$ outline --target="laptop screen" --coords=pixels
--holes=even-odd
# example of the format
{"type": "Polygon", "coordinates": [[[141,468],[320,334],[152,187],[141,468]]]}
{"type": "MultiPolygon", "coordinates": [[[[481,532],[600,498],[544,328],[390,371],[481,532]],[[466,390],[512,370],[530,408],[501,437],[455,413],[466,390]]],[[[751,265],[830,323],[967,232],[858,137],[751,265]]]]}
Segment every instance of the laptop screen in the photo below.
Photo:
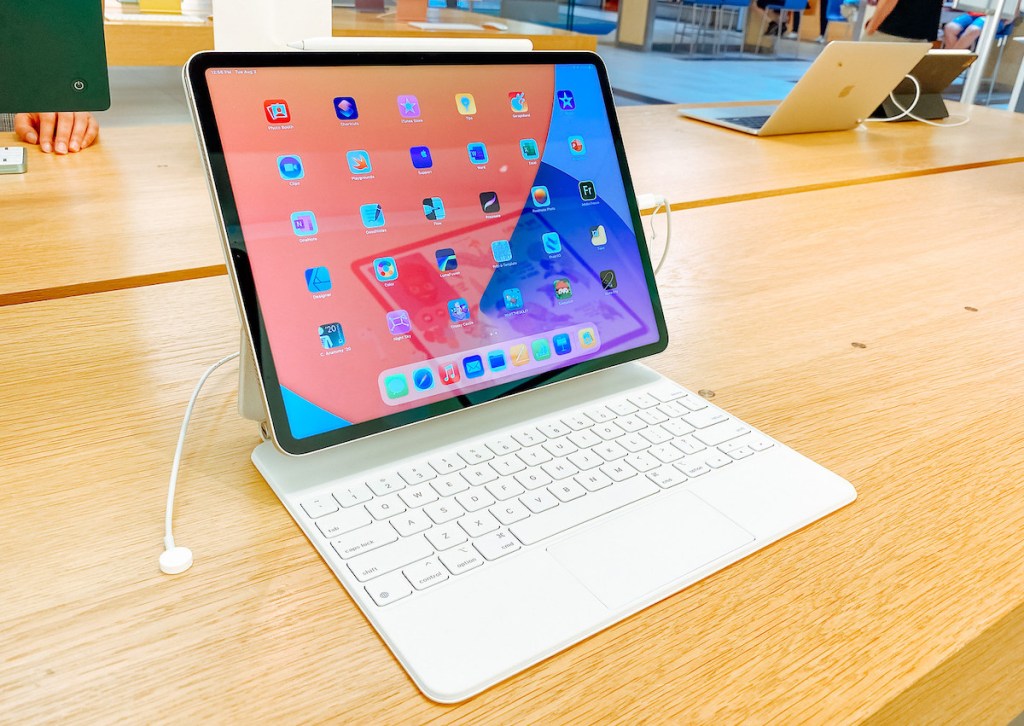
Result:
{"type": "Polygon", "coordinates": [[[592,54],[200,54],[188,69],[197,114],[228,239],[233,270],[255,348],[276,440],[287,452],[302,453],[656,352],[668,342],[602,65],[592,54]]]}

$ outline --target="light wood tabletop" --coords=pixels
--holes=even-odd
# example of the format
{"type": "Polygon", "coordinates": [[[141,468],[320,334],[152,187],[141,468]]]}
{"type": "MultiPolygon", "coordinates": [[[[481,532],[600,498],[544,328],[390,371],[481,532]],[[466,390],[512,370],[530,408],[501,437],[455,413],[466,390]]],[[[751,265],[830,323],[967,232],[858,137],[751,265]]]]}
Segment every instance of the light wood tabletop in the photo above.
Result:
{"type": "MultiPolygon", "coordinates": [[[[397,20],[395,14],[362,13],[349,8],[333,8],[333,33],[335,37],[356,36],[499,38],[525,38],[531,40],[536,50],[596,50],[597,42],[596,36],[515,20],[445,8],[430,8],[426,20],[436,23],[454,23],[479,25],[484,22],[501,22],[508,30],[454,30],[449,28],[421,29],[397,20]]],[[[108,64],[116,66],[181,66],[193,53],[214,48],[213,23],[147,21],[142,13],[137,19],[108,21],[104,24],[108,64]]]]}
{"type": "Polygon", "coordinates": [[[419,723],[434,719],[508,723],[651,721],[683,723],[1006,723],[1024,709],[1024,503],[1019,486],[1024,464],[1024,359],[1019,355],[1024,306],[1019,274],[1024,262],[1017,221],[1024,188],[1022,165],[1004,165],[676,212],[676,238],[660,281],[671,335],[670,348],[650,364],[850,480],[860,493],[855,503],[458,706],[439,706],[422,697],[248,461],[257,431],[235,414],[235,370],[217,372],[201,399],[189,438],[176,507],[175,536],[196,553],[190,572],[173,578],[158,572],[166,477],[188,393],[207,364],[237,347],[234,310],[224,278],[185,281],[0,308],[0,350],[4,350],[0,438],[0,582],[4,718],[13,722],[320,721],[419,723]],[[963,198],[963,189],[986,189],[986,206],[957,232],[937,210],[963,198]]]}
{"type": "MultiPolygon", "coordinates": [[[[103,130],[100,144],[78,155],[59,159],[29,148],[29,173],[0,176],[0,200],[6,222],[7,251],[15,254],[18,264],[0,266],[0,305],[225,273],[223,258],[192,126],[179,124],[103,130]]],[[[875,125],[855,131],[761,139],[677,117],[677,106],[621,107],[618,114],[636,192],[666,195],[674,208],[696,207],[825,188],[1024,160],[1024,116],[978,107],[970,126],[939,130],[920,124],[875,125]]],[[[0,143],[15,143],[13,135],[0,134],[0,143]]]]}

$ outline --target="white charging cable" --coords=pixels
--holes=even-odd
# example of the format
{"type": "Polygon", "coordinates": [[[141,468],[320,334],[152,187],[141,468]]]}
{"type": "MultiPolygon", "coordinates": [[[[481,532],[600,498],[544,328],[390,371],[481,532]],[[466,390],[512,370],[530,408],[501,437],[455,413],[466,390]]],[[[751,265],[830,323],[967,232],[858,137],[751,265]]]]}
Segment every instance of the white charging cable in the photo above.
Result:
{"type": "Polygon", "coordinates": [[[912,82],[915,88],[914,98],[909,107],[904,108],[895,97],[895,92],[890,92],[889,97],[892,102],[901,113],[890,118],[870,119],[874,122],[891,122],[907,118],[936,127],[951,128],[967,124],[971,120],[969,115],[958,117],[949,117],[949,119],[958,119],[954,121],[948,120],[942,123],[936,122],[916,116],[912,112],[920,101],[922,93],[919,81],[912,74],[905,77],[912,82]]]}
{"type": "Polygon", "coordinates": [[[666,196],[661,195],[645,194],[637,196],[637,203],[640,208],[653,207],[649,224],[650,234],[647,241],[649,250],[658,237],[654,224],[654,219],[663,208],[665,210],[666,226],[666,238],[661,256],[654,268],[654,275],[658,275],[668,256],[672,233],[672,216],[666,196]]]}
{"type": "Polygon", "coordinates": [[[184,442],[192,413],[202,387],[211,374],[223,365],[240,356],[238,351],[221,359],[209,367],[198,381],[187,407],[182,424],[175,453],[168,487],[165,520],[164,550],[159,557],[159,567],[164,574],[179,574],[190,568],[193,563],[193,556],[190,549],[175,545],[172,533],[173,503],[184,442]]]}

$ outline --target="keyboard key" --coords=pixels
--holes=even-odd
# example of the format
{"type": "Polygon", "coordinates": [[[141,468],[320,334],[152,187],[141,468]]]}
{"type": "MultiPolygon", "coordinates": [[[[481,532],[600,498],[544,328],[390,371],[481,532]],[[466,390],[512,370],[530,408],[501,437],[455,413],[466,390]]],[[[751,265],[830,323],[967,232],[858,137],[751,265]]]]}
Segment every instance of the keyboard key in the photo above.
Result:
{"type": "Polygon", "coordinates": [[[487,511],[470,514],[458,520],[458,523],[470,538],[474,538],[495,530],[499,527],[498,521],[487,511]]]}
{"type": "Polygon", "coordinates": [[[752,450],[757,451],[762,451],[771,447],[775,444],[773,442],[767,439],[758,437],[751,440],[749,445],[752,450]]]}
{"type": "Polygon", "coordinates": [[[369,501],[373,495],[369,488],[363,482],[342,487],[333,491],[333,496],[343,508],[347,508],[369,501]]]}
{"type": "Polygon", "coordinates": [[[456,499],[461,506],[468,512],[474,512],[494,504],[495,500],[490,493],[484,490],[477,489],[456,495],[456,499]]]}
{"type": "Polygon", "coordinates": [[[484,560],[478,551],[469,545],[463,545],[443,554],[439,555],[439,559],[453,575],[458,575],[473,569],[483,564],[484,560]]]}
{"type": "Polygon", "coordinates": [[[487,448],[491,450],[496,456],[501,456],[513,453],[517,451],[521,448],[520,444],[510,437],[502,437],[493,441],[486,443],[487,448]]]}
{"type": "Polygon", "coordinates": [[[580,472],[580,470],[568,460],[556,460],[545,464],[541,467],[544,472],[551,476],[553,480],[557,481],[571,476],[580,472]]]}
{"type": "Polygon", "coordinates": [[[717,452],[708,454],[705,458],[705,463],[712,468],[720,468],[732,462],[732,460],[727,456],[717,452]]]}
{"type": "Polygon", "coordinates": [[[332,546],[342,559],[348,559],[398,540],[398,535],[394,528],[385,522],[380,522],[361,528],[332,541],[332,546]]]}
{"type": "Polygon", "coordinates": [[[637,412],[638,407],[626,400],[621,400],[607,404],[606,406],[618,416],[626,416],[637,412]]]}
{"type": "Polygon", "coordinates": [[[611,440],[622,436],[625,432],[622,428],[618,427],[613,421],[601,424],[595,425],[592,430],[605,440],[611,440]]]}
{"type": "Polygon", "coordinates": [[[541,445],[535,445],[517,452],[517,456],[529,467],[535,467],[552,459],[552,456],[541,445]]]}
{"type": "Polygon", "coordinates": [[[693,427],[687,424],[683,421],[679,419],[671,419],[662,423],[661,426],[664,430],[668,431],[673,437],[681,437],[696,431],[693,427]]]}
{"type": "Polygon", "coordinates": [[[561,419],[563,423],[574,431],[579,431],[587,428],[593,425],[594,422],[582,414],[572,414],[561,419]]]}
{"type": "Polygon", "coordinates": [[[619,461],[606,464],[601,467],[601,471],[615,482],[620,482],[630,478],[636,476],[637,472],[624,461],[619,461]]]}
{"type": "Polygon", "coordinates": [[[658,424],[667,421],[668,417],[656,409],[651,409],[641,410],[635,415],[642,421],[648,424],[658,424]]]}
{"type": "MultiPolygon", "coordinates": [[[[525,545],[530,545],[648,496],[660,491],[656,485],[643,479],[637,479],[627,484],[611,486],[571,502],[562,504],[551,510],[512,525],[509,530],[525,545]]],[[[524,497],[524,504],[530,507],[529,498],[536,496],[538,491],[524,497]]]]}
{"type": "Polygon", "coordinates": [[[374,478],[368,479],[364,482],[373,492],[377,496],[383,496],[395,492],[405,488],[406,484],[404,480],[396,474],[388,474],[374,478]]]}
{"type": "Polygon", "coordinates": [[[514,432],[512,436],[518,443],[524,447],[532,446],[543,442],[545,438],[537,429],[529,428],[514,432]]]}
{"type": "Polygon", "coordinates": [[[607,442],[593,447],[593,451],[609,462],[626,456],[629,452],[615,442],[607,442]]]}
{"type": "Polygon", "coordinates": [[[673,441],[673,445],[685,454],[690,455],[695,454],[706,449],[706,446],[692,436],[686,436],[673,441]]]}
{"type": "Polygon", "coordinates": [[[457,452],[459,456],[466,464],[471,465],[479,464],[490,460],[494,456],[485,446],[469,446],[461,449],[457,452]]]}
{"type": "Polygon", "coordinates": [[[444,497],[451,496],[457,493],[467,490],[469,487],[468,483],[460,477],[453,476],[449,477],[442,477],[436,480],[430,481],[430,486],[435,489],[439,496],[444,497]]]}
{"type": "Polygon", "coordinates": [[[309,517],[315,519],[331,513],[337,512],[339,508],[338,503],[328,494],[306,498],[300,502],[302,508],[309,517]]]}
{"type": "Polygon", "coordinates": [[[657,406],[657,410],[670,418],[678,418],[687,414],[688,410],[681,406],[675,403],[664,403],[657,406]]]}
{"type": "Polygon", "coordinates": [[[577,431],[567,436],[567,440],[579,448],[588,448],[602,442],[603,438],[591,430],[587,430],[577,431]]]}
{"type": "Polygon", "coordinates": [[[461,476],[470,484],[474,486],[478,486],[495,480],[499,477],[496,472],[486,464],[483,465],[473,466],[461,472],[461,476]]]}
{"type": "Polygon", "coordinates": [[[392,573],[373,580],[365,586],[366,591],[378,606],[384,606],[408,596],[414,591],[407,579],[400,573],[392,573]]]}
{"type": "Polygon", "coordinates": [[[743,446],[734,449],[727,454],[734,460],[742,459],[752,455],[754,452],[750,447],[743,446]]]}
{"type": "Polygon", "coordinates": [[[370,501],[365,505],[367,510],[375,519],[380,520],[386,519],[406,511],[407,508],[403,502],[399,499],[396,493],[370,501]]]}
{"type": "Polygon", "coordinates": [[[499,476],[507,477],[526,469],[526,465],[521,459],[514,455],[507,455],[489,462],[489,464],[499,476]]]}
{"type": "Polygon", "coordinates": [[[685,475],[675,469],[668,467],[663,467],[658,469],[647,472],[646,475],[649,479],[662,488],[669,488],[683,483],[688,479],[685,475]]]}
{"type": "Polygon", "coordinates": [[[553,478],[541,469],[531,469],[514,475],[514,479],[525,488],[529,491],[551,483],[553,478]]]}
{"type": "Polygon", "coordinates": [[[542,489],[520,497],[520,501],[533,513],[540,513],[558,506],[559,502],[548,490],[542,489]]]}
{"type": "Polygon", "coordinates": [[[659,402],[658,399],[647,393],[640,393],[628,397],[629,402],[641,409],[645,409],[657,406],[659,402]]]}
{"type": "Polygon", "coordinates": [[[433,525],[424,512],[420,510],[413,510],[388,520],[391,524],[402,537],[408,537],[428,529],[433,525]]]}
{"type": "Polygon", "coordinates": [[[646,472],[661,466],[661,462],[646,452],[638,452],[625,457],[624,461],[641,473],[646,472]]]}
{"type": "Polygon", "coordinates": [[[436,550],[441,551],[447,550],[453,547],[467,542],[468,538],[465,533],[455,522],[451,522],[442,526],[434,527],[426,532],[425,536],[430,543],[436,550]]]}
{"type": "Polygon", "coordinates": [[[695,478],[712,471],[699,457],[688,457],[681,462],[677,462],[674,466],[690,478],[695,478]]]}
{"type": "Polygon", "coordinates": [[[571,433],[572,428],[558,421],[552,421],[537,426],[537,430],[545,436],[551,439],[557,438],[571,433]]]}
{"type": "Polygon", "coordinates": [[[740,422],[734,421],[727,421],[694,433],[693,437],[708,446],[717,446],[727,441],[740,436],[744,434],[749,433],[750,429],[740,422]]]}
{"type": "Polygon", "coordinates": [[[698,411],[708,408],[708,404],[704,399],[689,393],[688,393],[677,401],[690,411],[698,411]]]}
{"type": "Polygon", "coordinates": [[[501,524],[508,525],[526,518],[530,516],[530,512],[518,501],[507,501],[493,507],[489,511],[501,524]]]}
{"type": "Polygon", "coordinates": [[[316,524],[321,533],[328,538],[334,538],[367,525],[373,521],[368,512],[363,508],[340,511],[323,517],[317,520],[316,524]]]}
{"type": "Polygon", "coordinates": [[[635,453],[647,449],[652,443],[638,433],[629,433],[617,440],[617,443],[631,453],[635,453]]]}
{"type": "Polygon", "coordinates": [[[429,556],[433,555],[433,548],[421,537],[404,538],[358,556],[349,561],[348,566],[358,581],[364,582],[380,575],[388,573],[429,556]]]}
{"type": "Polygon", "coordinates": [[[432,468],[425,464],[419,464],[415,465],[403,467],[397,472],[407,484],[411,485],[418,484],[436,478],[437,475],[432,468]]]}
{"type": "Polygon", "coordinates": [[[683,396],[687,393],[684,389],[675,385],[666,383],[660,383],[649,389],[649,393],[654,397],[663,402],[673,401],[683,396]]]}
{"type": "Polygon", "coordinates": [[[520,543],[505,530],[500,530],[481,537],[473,542],[474,545],[487,560],[493,560],[521,549],[520,543]]]}
{"type": "Polygon", "coordinates": [[[432,521],[436,524],[443,524],[453,520],[465,514],[464,510],[457,502],[449,500],[445,500],[426,505],[423,510],[432,521]]]}
{"type": "Polygon", "coordinates": [[[704,429],[719,423],[725,422],[729,420],[728,415],[723,412],[709,408],[709,409],[690,413],[683,417],[683,421],[697,429],[704,429]]]}
{"type": "Polygon", "coordinates": [[[635,416],[629,415],[616,420],[616,425],[618,426],[628,433],[633,433],[646,428],[649,425],[635,416]]]}
{"type": "Polygon", "coordinates": [[[602,406],[587,409],[584,413],[596,423],[604,423],[612,420],[615,418],[615,414],[610,410],[602,406]]]}
{"type": "Polygon", "coordinates": [[[672,463],[683,458],[684,454],[677,448],[668,443],[651,447],[647,452],[663,463],[672,463]]]}
{"type": "Polygon", "coordinates": [[[567,438],[549,441],[544,443],[543,448],[555,457],[561,457],[566,456],[577,451],[578,447],[567,438]]]}
{"type": "Polygon", "coordinates": [[[658,445],[669,441],[675,438],[665,428],[659,425],[653,425],[646,429],[639,432],[639,435],[646,439],[652,444],[658,445]]]}
{"type": "Polygon", "coordinates": [[[427,484],[420,484],[399,492],[399,496],[408,507],[413,508],[422,506],[438,500],[438,494],[427,484]]]}
{"type": "Polygon", "coordinates": [[[574,481],[569,480],[561,483],[550,485],[548,489],[552,494],[562,502],[568,502],[580,498],[586,494],[586,490],[580,485],[574,481]]]}
{"type": "Polygon", "coordinates": [[[524,493],[525,489],[513,479],[504,479],[491,483],[486,486],[487,491],[499,501],[503,501],[520,495],[524,493]]]}
{"type": "Polygon", "coordinates": [[[605,461],[597,455],[589,451],[583,450],[567,456],[568,461],[582,471],[597,467],[605,461]]]}
{"type": "Polygon", "coordinates": [[[458,456],[452,455],[447,456],[438,456],[428,459],[429,465],[440,475],[451,474],[465,468],[466,464],[458,456]]]}
{"type": "Polygon", "coordinates": [[[609,477],[599,470],[594,470],[582,473],[574,477],[575,481],[589,491],[593,492],[611,485],[613,482],[609,477]]]}
{"type": "Polygon", "coordinates": [[[422,590],[449,579],[448,571],[442,565],[439,559],[431,558],[405,568],[402,572],[405,576],[417,590],[422,590]]]}

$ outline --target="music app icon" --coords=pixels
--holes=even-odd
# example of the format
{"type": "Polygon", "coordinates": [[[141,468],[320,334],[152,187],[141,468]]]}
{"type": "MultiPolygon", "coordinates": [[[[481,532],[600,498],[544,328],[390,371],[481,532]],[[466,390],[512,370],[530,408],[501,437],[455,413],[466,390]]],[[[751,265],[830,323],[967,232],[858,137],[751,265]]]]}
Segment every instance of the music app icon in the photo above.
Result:
{"type": "Polygon", "coordinates": [[[460,372],[456,363],[448,363],[443,365],[438,365],[438,377],[443,385],[451,385],[459,382],[461,377],[460,372]]]}

